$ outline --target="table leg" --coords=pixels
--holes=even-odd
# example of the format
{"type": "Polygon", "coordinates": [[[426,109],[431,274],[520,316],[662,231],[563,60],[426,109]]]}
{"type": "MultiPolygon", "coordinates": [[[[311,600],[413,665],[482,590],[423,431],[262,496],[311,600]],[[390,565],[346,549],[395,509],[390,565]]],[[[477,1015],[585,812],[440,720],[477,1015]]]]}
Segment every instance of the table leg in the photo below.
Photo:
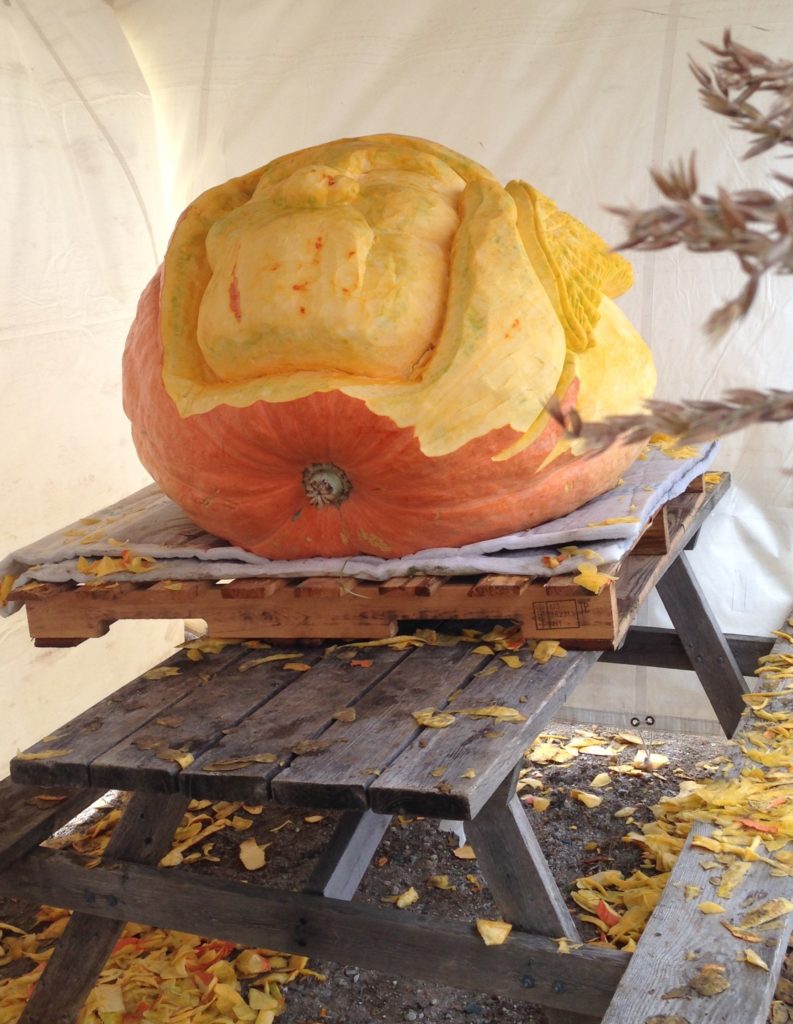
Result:
{"type": "Polygon", "coordinates": [[[305,887],[305,891],[337,899],[350,900],[356,891],[376,849],[391,820],[391,816],[368,811],[349,811],[342,816],[332,837],[305,887]]]}
{"type": "MultiPolygon", "coordinates": [[[[477,861],[487,885],[504,917],[522,930],[554,938],[565,937],[574,942],[581,942],[578,931],[527,818],[526,813],[515,791],[520,764],[506,779],[474,819],[465,824],[466,833],[477,855],[477,861]]],[[[543,1007],[548,1024],[594,1024],[599,1018],[543,1007]]]]}
{"type": "Polygon", "coordinates": [[[506,919],[525,931],[554,938],[565,937],[575,942],[580,941],[579,933],[555,881],[515,790],[518,771],[517,767],[495,792],[476,817],[465,825],[466,834],[475,850],[479,867],[496,902],[506,919]]]}
{"type": "MultiPolygon", "coordinates": [[[[126,922],[74,912],[20,1019],[19,1024],[75,1024],[83,1004],[112,951],[126,922]]],[[[168,849],[175,830],[181,821],[190,799],[180,794],[166,796],[135,793],[110,840],[104,856],[111,860],[124,860],[155,866],[168,849]]]]}
{"type": "Polygon", "coordinates": [[[735,730],[745,707],[742,696],[749,688],[730,648],[716,621],[698,584],[690,569],[685,554],[680,554],[655,586],[726,735],[730,737],[735,730]]]}

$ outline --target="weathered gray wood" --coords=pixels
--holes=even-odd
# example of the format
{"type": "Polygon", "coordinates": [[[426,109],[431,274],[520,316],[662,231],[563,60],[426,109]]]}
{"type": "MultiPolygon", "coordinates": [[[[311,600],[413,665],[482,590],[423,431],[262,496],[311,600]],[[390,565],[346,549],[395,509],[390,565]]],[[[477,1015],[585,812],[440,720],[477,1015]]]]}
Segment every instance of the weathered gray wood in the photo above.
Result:
{"type": "Polygon", "coordinates": [[[102,795],[103,790],[42,789],[38,787],[19,785],[7,778],[0,782],[0,821],[2,825],[0,836],[0,871],[19,857],[51,835],[102,795]]]}
{"type": "MultiPolygon", "coordinates": [[[[83,897],[77,913],[73,914],[29,1000],[20,1019],[20,1024],[75,1024],[85,1001],[122,931],[126,920],[123,914],[94,914],[98,898],[93,886],[93,877],[89,875],[83,882],[83,897]]],[[[169,847],[174,831],[181,821],[189,801],[180,794],[164,797],[136,793],[132,798],[108,843],[105,858],[155,865],[169,847]]],[[[120,900],[109,893],[105,898],[103,909],[114,909],[120,900]]]]}
{"type": "MultiPolygon", "coordinates": [[[[346,738],[347,743],[337,743],[312,758],[300,758],[273,781],[273,794],[279,801],[307,806],[363,809],[367,807],[367,791],[379,772],[387,768],[419,732],[411,712],[428,707],[444,707],[453,691],[467,685],[473,673],[486,664],[487,656],[474,654],[471,645],[461,642],[455,646],[427,646],[415,651],[355,705],[356,719],[353,723],[337,722],[323,734],[323,739],[346,738]]],[[[375,808],[382,813],[391,813],[389,808],[375,808]]]]}
{"type": "Polygon", "coordinates": [[[701,492],[685,492],[667,503],[667,516],[669,543],[669,554],[664,556],[630,554],[620,562],[619,577],[615,586],[620,627],[616,639],[617,647],[645,601],[668,566],[685,547],[689,540],[701,527],[708,515],[726,493],[730,485],[729,474],[724,473],[719,483],[701,492]]]}
{"type": "Polygon", "coordinates": [[[167,713],[167,709],[202,682],[208,682],[243,653],[250,653],[247,649],[236,646],[197,662],[187,659],[186,652],[180,652],[156,668],[176,668],[180,674],[156,679],[146,679],[144,673],[34,745],[11,761],[11,776],[14,782],[43,786],[58,785],[90,787],[89,766],[96,758],[146,723],[167,713]],[[64,751],[42,759],[26,760],[25,755],[51,751],[64,751]]]}
{"type": "Polygon", "coordinates": [[[731,651],[715,620],[698,583],[691,572],[685,554],[681,554],[656,584],[658,592],[727,737],[733,735],[745,706],[741,697],[749,688],[731,651]]]}
{"type": "MultiPolygon", "coordinates": [[[[169,757],[166,751],[177,750],[195,757],[207,751],[222,738],[226,730],[239,724],[243,719],[291,684],[294,691],[301,690],[298,674],[284,669],[284,661],[271,662],[247,668],[245,663],[272,653],[267,651],[248,650],[247,656],[227,666],[223,674],[194,685],[189,692],[169,706],[167,714],[151,720],[94,760],[89,767],[89,778],[93,784],[122,790],[141,789],[158,792],[171,792],[177,790],[180,765],[169,757]]],[[[294,661],[314,665],[322,655],[322,651],[304,649],[295,654],[294,661]]],[[[293,700],[298,704],[301,696],[297,692],[293,700]]],[[[290,701],[287,693],[283,700],[290,701]]]]}
{"type": "Polygon", "coordinates": [[[601,1024],[602,1017],[599,1015],[595,1017],[588,1014],[580,1014],[567,1010],[560,1010],[556,1008],[546,1008],[545,1013],[547,1024],[601,1024]]]}
{"type": "Polygon", "coordinates": [[[466,821],[478,813],[542,727],[598,659],[599,651],[571,651],[563,658],[552,658],[543,666],[524,651],[519,655],[525,666],[511,670],[497,655],[490,663],[497,668],[494,674],[476,676],[447,710],[460,712],[494,705],[514,708],[527,719],[521,723],[501,722],[497,719],[458,715],[453,725],[443,729],[423,729],[397,760],[372,783],[369,793],[370,807],[382,813],[415,813],[466,821]],[[473,770],[474,778],[464,777],[473,770]]]}
{"type": "MultiPolygon", "coordinates": [[[[713,835],[714,826],[700,821],[694,825],[658,903],[651,916],[602,1024],[614,1024],[676,1014],[690,1024],[761,1024],[765,1022],[793,928],[793,911],[765,927],[743,929],[761,936],[762,943],[751,943],[733,936],[722,924],[723,919],[740,928],[745,914],[774,898],[793,899],[793,878],[784,874],[773,875],[771,866],[761,861],[750,862],[746,874],[731,891],[718,890],[723,866],[714,861],[714,853],[693,846],[694,837],[713,835]],[[703,963],[719,963],[730,986],[720,993],[709,997],[667,998],[669,993],[687,986],[703,963]],[[768,973],[743,961],[741,953],[750,947],[769,965],[768,973]],[[710,898],[725,908],[725,915],[705,915],[698,910],[698,903],[710,898]],[[701,897],[686,900],[685,885],[696,885],[702,889],[701,897]]],[[[728,778],[736,779],[753,761],[735,748],[728,778]]],[[[746,712],[736,735],[736,740],[765,722],[746,712]]],[[[772,700],[764,712],[789,711],[790,700],[781,697],[772,700]]],[[[793,654],[793,646],[781,638],[774,646],[774,653],[793,654]]]]}
{"type": "Polygon", "coordinates": [[[486,948],[474,928],[474,922],[438,921],[413,913],[291,892],[183,872],[166,872],[133,864],[100,866],[90,871],[90,885],[86,884],[86,870],[65,855],[45,850],[33,852],[0,877],[0,890],[83,911],[90,907],[94,914],[133,920],[161,927],[203,934],[211,927],[212,937],[254,946],[262,945],[400,975],[576,1011],[604,1012],[629,957],[619,951],[585,948],[560,956],[552,940],[514,930],[505,944],[486,948]]]}
{"type": "Polygon", "coordinates": [[[502,783],[473,820],[465,824],[466,835],[476,853],[478,865],[504,919],[525,931],[554,938],[565,937],[575,942],[580,942],[579,933],[555,881],[515,790],[517,767],[502,783]]]}
{"type": "MultiPolygon", "coordinates": [[[[675,630],[659,627],[633,626],[629,630],[621,647],[615,651],[604,651],[600,661],[606,662],[693,671],[693,665],[680,638],[675,630]]],[[[773,642],[769,638],[745,635],[725,634],[724,637],[743,675],[752,676],[759,657],[770,652],[773,642]]]]}
{"type": "Polygon", "coordinates": [[[344,813],[305,887],[306,892],[348,901],[354,895],[389,824],[392,816],[376,814],[370,811],[349,811],[344,813]]]}
{"type": "MultiPolygon", "coordinates": [[[[288,690],[279,693],[230,731],[207,753],[197,758],[193,764],[179,774],[179,786],[195,798],[228,799],[255,803],[270,799],[270,781],[283,767],[290,764],[295,756],[292,752],[298,743],[320,739],[347,745],[349,724],[339,723],[342,727],[331,732],[335,712],[361,701],[362,697],[409,654],[385,647],[368,649],[360,660],[372,661],[370,667],[350,665],[350,649],[343,649],[327,655],[310,671],[298,674],[298,680],[288,690]],[[248,763],[232,771],[212,771],[211,765],[221,761],[271,753],[277,759],[271,763],[248,763]]],[[[308,800],[306,806],[320,807],[324,804],[308,800]]],[[[305,758],[315,758],[320,754],[305,754],[305,758]]]]}
{"type": "Polygon", "coordinates": [[[640,1022],[659,1014],[677,1014],[691,1024],[764,1024],[793,928],[793,914],[788,914],[773,933],[763,931],[764,943],[750,947],[768,963],[769,973],[738,960],[738,955],[750,945],[735,938],[720,924],[722,917],[737,925],[745,911],[772,898],[793,896],[793,881],[790,877],[773,878],[765,864],[753,864],[745,882],[727,900],[702,885],[708,877],[700,862],[712,860],[713,855],[690,846],[694,836],[711,834],[711,827],[697,823],[689,837],[645,930],[602,1024],[624,1024],[627,1020],[640,1022]],[[663,999],[664,995],[689,983],[703,963],[717,963],[723,967],[730,987],[716,996],[663,999]],[[705,915],[696,908],[703,899],[713,899],[726,908],[726,915],[705,915]],[[683,887],[689,883],[704,887],[701,899],[685,900],[683,887]],[[688,952],[697,956],[686,960],[688,952]]]}

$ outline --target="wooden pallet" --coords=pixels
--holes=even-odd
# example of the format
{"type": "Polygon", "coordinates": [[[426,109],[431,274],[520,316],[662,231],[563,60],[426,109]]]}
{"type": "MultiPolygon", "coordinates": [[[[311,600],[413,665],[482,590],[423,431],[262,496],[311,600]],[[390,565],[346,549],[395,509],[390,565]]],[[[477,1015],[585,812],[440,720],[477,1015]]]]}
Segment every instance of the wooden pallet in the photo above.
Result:
{"type": "Polygon", "coordinates": [[[573,582],[573,576],[541,577],[486,575],[474,577],[414,576],[375,582],[341,577],[277,578],[268,577],[242,580],[140,583],[44,584],[12,592],[11,599],[25,603],[30,634],[38,646],[70,646],[105,634],[113,622],[126,619],[204,619],[212,636],[219,638],[383,638],[397,634],[400,621],[515,620],[527,638],[556,639],[578,649],[608,649],[616,646],[625,634],[641,602],[729,486],[729,477],[723,473],[720,483],[703,487],[700,477],[688,491],[663,507],[629,554],[617,566],[603,567],[619,579],[595,595],[573,582]]]}

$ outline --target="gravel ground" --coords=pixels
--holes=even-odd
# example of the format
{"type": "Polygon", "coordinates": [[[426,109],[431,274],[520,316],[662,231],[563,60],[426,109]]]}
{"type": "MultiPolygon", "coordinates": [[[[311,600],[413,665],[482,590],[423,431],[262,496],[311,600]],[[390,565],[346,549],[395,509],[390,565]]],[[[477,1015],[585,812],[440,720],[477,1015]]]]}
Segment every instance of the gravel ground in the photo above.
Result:
{"type": "MultiPolygon", "coordinates": [[[[605,767],[603,758],[584,754],[565,765],[542,765],[537,771],[552,789],[550,806],[544,813],[526,809],[545,855],[564,894],[568,892],[577,877],[610,867],[629,873],[641,865],[641,850],[621,841],[626,828],[613,812],[627,805],[636,806],[636,821],[652,820],[650,806],[664,794],[677,792],[679,780],[703,775],[701,764],[730,751],[727,743],[709,737],[675,736],[654,732],[644,740],[657,744],[652,749],[669,757],[669,764],[655,774],[616,775],[599,808],[589,809],[567,795],[571,788],[587,789],[593,777],[605,767]]],[[[278,1024],[371,1024],[408,1022],[478,1024],[545,1024],[543,1009],[503,999],[380,974],[350,966],[314,961],[309,966],[327,975],[325,982],[305,978],[287,989],[287,1007],[278,1024]]],[[[499,917],[474,861],[460,861],[451,854],[457,838],[441,831],[433,820],[395,819],[382,841],[355,899],[376,904],[414,885],[421,897],[412,907],[393,913],[431,913],[473,922],[476,917],[499,917]],[[440,891],[427,886],[427,877],[446,873],[456,890],[440,891]]],[[[323,820],[307,823],[310,810],[266,806],[246,835],[268,844],[266,866],[252,882],[297,890],[306,882],[316,857],[331,834],[337,815],[317,811],[323,820]]],[[[223,877],[240,876],[237,854],[240,835],[227,830],[214,836],[220,863],[199,862],[186,869],[223,877]]],[[[0,899],[0,919],[25,927],[30,925],[35,908],[0,899]]],[[[0,979],[26,970],[32,965],[22,960],[0,969],[0,979]]],[[[793,969],[789,966],[781,984],[783,997],[793,994],[793,969]]],[[[548,731],[563,736],[573,735],[570,725],[554,725],[548,731]]],[[[592,728],[606,737],[609,731],[592,728]]],[[[629,760],[627,750],[620,759],[629,760]]]]}

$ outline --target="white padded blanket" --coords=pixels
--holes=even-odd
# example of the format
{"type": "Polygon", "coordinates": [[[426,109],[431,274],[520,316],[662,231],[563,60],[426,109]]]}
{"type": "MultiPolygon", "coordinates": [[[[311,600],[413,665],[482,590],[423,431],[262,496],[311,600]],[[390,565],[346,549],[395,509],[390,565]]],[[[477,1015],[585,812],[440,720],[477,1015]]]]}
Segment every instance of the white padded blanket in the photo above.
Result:
{"type": "MultiPolygon", "coordinates": [[[[683,491],[694,477],[704,472],[712,462],[717,444],[703,445],[692,458],[680,459],[653,445],[627,471],[621,485],[565,516],[525,531],[456,548],[431,548],[396,560],[369,556],[278,561],[266,560],[203,531],[154,485],[7,556],[0,564],[0,577],[15,576],[17,587],[31,581],[55,582],[96,580],[96,574],[85,571],[85,566],[104,556],[118,559],[122,551],[155,560],[144,573],[115,572],[111,580],[222,579],[270,575],[285,576],[340,575],[378,581],[398,576],[421,574],[458,575],[489,573],[550,576],[570,572],[592,555],[570,557],[554,570],[543,560],[556,555],[561,546],[576,544],[596,553],[596,562],[614,562],[626,552],[662,504],[683,491]]],[[[9,603],[4,610],[7,615],[19,606],[9,603]]]]}

